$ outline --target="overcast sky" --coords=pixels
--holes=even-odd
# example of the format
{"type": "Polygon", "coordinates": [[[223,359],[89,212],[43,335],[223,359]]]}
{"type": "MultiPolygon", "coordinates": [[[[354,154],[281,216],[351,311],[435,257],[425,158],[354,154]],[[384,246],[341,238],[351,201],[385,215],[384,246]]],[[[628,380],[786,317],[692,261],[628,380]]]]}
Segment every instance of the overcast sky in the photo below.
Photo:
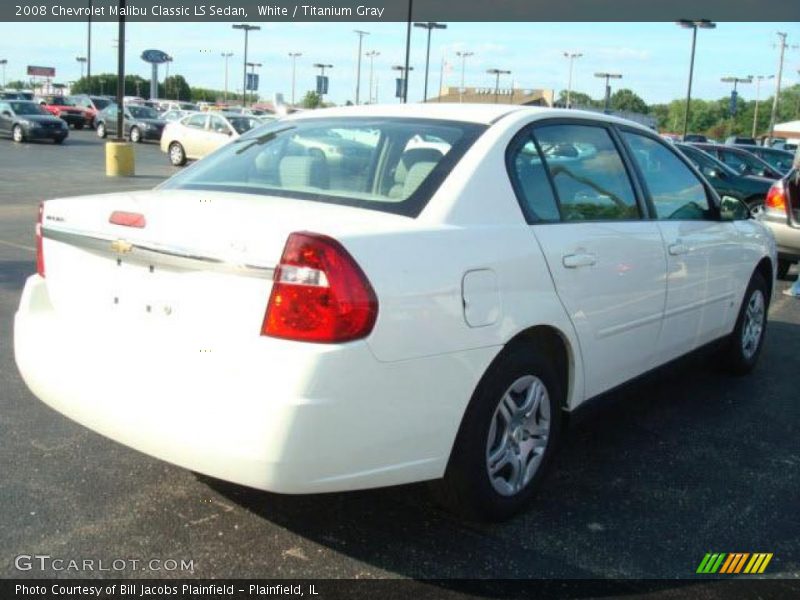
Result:
{"type": "MultiPolygon", "coordinates": [[[[601,98],[604,83],[592,75],[599,71],[620,72],[624,78],[613,86],[631,88],[650,103],[685,97],[692,32],[668,23],[448,23],[448,30],[434,30],[431,47],[429,96],[438,89],[443,56],[446,61],[445,84],[460,85],[461,63],[455,51],[475,52],[466,60],[466,86],[494,86],[494,77],[485,73],[491,67],[513,71],[500,85],[530,88],[567,89],[568,62],[562,55],[566,50],[584,53],[574,66],[573,89],[601,98]]],[[[357,39],[354,29],[368,30],[363,49],[381,52],[374,62],[374,79],[380,102],[394,102],[394,73],[390,66],[404,63],[405,23],[258,23],[263,29],[250,35],[249,60],[261,63],[261,98],[271,98],[274,92],[283,92],[288,101],[291,95],[291,63],[288,52],[303,52],[297,63],[297,98],[314,87],[315,62],[332,63],[329,99],[340,104],[355,97],[357,39]]],[[[244,33],[232,29],[230,23],[132,23],[127,23],[127,71],[149,79],[149,66],[139,58],[145,48],[159,48],[175,58],[169,72],[182,74],[191,85],[223,89],[225,64],[219,53],[234,52],[229,64],[229,89],[241,89],[244,33]]],[[[709,99],[728,95],[731,86],[719,82],[722,76],[770,75],[776,73],[778,58],[776,31],[789,32],[789,45],[800,44],[800,23],[721,23],[716,30],[699,30],[693,96],[709,99]]],[[[58,82],[77,79],[81,69],[74,57],[86,55],[86,24],[75,23],[0,23],[0,57],[8,60],[6,79],[24,78],[27,64],[56,67],[58,82]]],[[[116,23],[94,23],[92,73],[116,71],[116,23]]],[[[425,63],[426,31],[413,29],[409,100],[421,100],[425,63]]],[[[787,50],[783,85],[799,82],[800,50],[787,50]]],[[[362,60],[361,101],[368,97],[369,59],[362,60]]],[[[739,87],[742,98],[754,98],[755,85],[739,87]]],[[[775,82],[768,82],[761,90],[762,97],[771,94],[775,82]]]]}

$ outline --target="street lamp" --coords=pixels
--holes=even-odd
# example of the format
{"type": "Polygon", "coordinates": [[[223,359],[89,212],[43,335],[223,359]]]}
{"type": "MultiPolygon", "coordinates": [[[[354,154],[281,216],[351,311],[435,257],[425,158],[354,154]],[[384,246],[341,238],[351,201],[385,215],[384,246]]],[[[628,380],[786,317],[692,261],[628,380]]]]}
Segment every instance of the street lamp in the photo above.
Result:
{"type": "MultiPolygon", "coordinates": [[[[328,69],[333,68],[333,64],[314,63],[314,67],[320,69],[321,73],[320,72],[321,77],[325,78],[325,69],[328,68],[328,69]]],[[[320,101],[320,107],[323,101],[324,91],[319,93],[320,101]]],[[[324,90],[324,87],[320,87],[321,90],[324,90]]]]}
{"type": "Polygon", "coordinates": [[[356,84],[355,104],[358,105],[360,101],[360,79],[361,71],[362,49],[362,43],[364,35],[369,35],[369,32],[360,30],[353,30],[359,36],[358,45],[357,71],[356,84]]]}
{"type": "Polygon", "coordinates": [[[75,58],[78,63],[79,61],[80,67],[80,71],[81,73],[80,78],[83,79],[84,75],[84,66],[87,62],[87,58],[79,56],[75,58]]]}
{"type": "Polygon", "coordinates": [[[248,43],[249,31],[257,31],[261,29],[259,26],[254,26],[247,24],[234,24],[231,28],[236,29],[243,30],[245,35],[244,40],[243,74],[243,106],[246,106],[247,98],[246,94],[247,88],[247,65],[248,43]]]}
{"type": "Polygon", "coordinates": [[[684,118],[683,132],[682,139],[684,139],[688,131],[688,124],[690,112],[690,105],[694,63],[696,42],[698,28],[703,29],[712,29],[716,28],[716,23],[706,19],[696,20],[689,20],[683,19],[676,22],[676,24],[683,28],[692,29],[692,42],[690,64],[689,76],[687,89],[686,106],[684,118]]]}
{"type": "Polygon", "coordinates": [[[5,89],[6,83],[6,68],[8,61],[7,59],[0,59],[0,66],[2,66],[3,72],[3,89],[5,89]]]}
{"type": "Polygon", "coordinates": [[[423,102],[427,101],[428,78],[429,70],[430,45],[431,41],[431,33],[433,29],[446,29],[448,25],[435,22],[415,22],[413,26],[421,28],[427,29],[427,44],[425,74],[424,87],[423,102]]]}
{"type": "Polygon", "coordinates": [[[402,83],[402,92],[399,96],[401,104],[405,102],[407,97],[407,89],[408,83],[407,72],[413,70],[413,66],[406,67],[402,65],[393,65],[391,69],[399,72],[402,83]]]}
{"type": "Polygon", "coordinates": [[[568,52],[563,52],[564,57],[568,58],[569,62],[569,71],[568,84],[566,104],[567,109],[571,108],[571,92],[572,88],[573,66],[574,60],[583,56],[582,53],[568,52]]]}
{"type": "Polygon", "coordinates": [[[594,74],[595,77],[605,79],[605,92],[604,109],[604,113],[608,113],[610,109],[610,99],[611,93],[610,82],[609,84],[610,79],[621,79],[623,75],[616,73],[599,72],[594,74]]]}
{"type": "MultiPolygon", "coordinates": [[[[173,63],[173,58],[171,55],[167,55],[165,62],[165,93],[168,100],[169,96],[169,68],[172,61],[173,63]]],[[[176,99],[180,100],[179,97],[176,99]]],[[[178,97],[180,93],[178,92],[178,97]]]]}
{"type": "Polygon", "coordinates": [[[473,56],[475,52],[461,51],[457,51],[456,55],[461,58],[462,63],[461,68],[461,83],[459,91],[459,102],[463,102],[463,94],[465,90],[465,66],[466,58],[473,56]]]}
{"type": "Polygon", "coordinates": [[[234,55],[232,52],[224,52],[220,54],[224,61],[224,102],[227,103],[228,89],[228,59],[234,55]]]}
{"type": "Polygon", "coordinates": [[[292,83],[291,90],[292,88],[291,99],[291,103],[294,108],[295,105],[295,92],[296,70],[296,59],[303,54],[299,52],[291,52],[287,55],[292,59],[292,83]]]}
{"type": "Polygon", "coordinates": [[[751,80],[755,78],[756,84],[756,91],[755,108],[753,122],[752,133],[751,137],[755,138],[757,130],[757,123],[759,106],[760,94],[760,84],[762,80],[769,80],[774,78],[774,75],[765,76],[763,75],[754,76],[750,75],[752,76],[748,76],[751,80]]]}
{"type": "Polygon", "coordinates": [[[732,134],[733,128],[733,120],[735,115],[736,109],[737,87],[739,83],[752,83],[752,77],[743,78],[731,76],[727,76],[720,79],[725,83],[733,83],[733,91],[732,89],[729,111],[730,120],[729,121],[729,130],[732,134]]]}
{"type": "MultiPolygon", "coordinates": [[[[247,62],[246,65],[251,68],[251,78],[254,83],[255,81],[255,68],[259,68],[263,66],[262,63],[251,62],[247,62]]],[[[257,101],[256,91],[255,89],[252,90],[253,94],[252,102],[253,104],[257,101]]]]}
{"type": "Polygon", "coordinates": [[[494,68],[485,71],[489,74],[492,74],[496,76],[495,91],[494,98],[494,102],[496,103],[498,102],[499,86],[499,78],[501,74],[511,74],[511,70],[505,70],[494,68]]]}
{"type": "Polygon", "coordinates": [[[370,59],[369,80],[369,103],[372,104],[373,102],[373,68],[374,58],[380,55],[380,51],[373,50],[366,53],[366,56],[370,59]]]}

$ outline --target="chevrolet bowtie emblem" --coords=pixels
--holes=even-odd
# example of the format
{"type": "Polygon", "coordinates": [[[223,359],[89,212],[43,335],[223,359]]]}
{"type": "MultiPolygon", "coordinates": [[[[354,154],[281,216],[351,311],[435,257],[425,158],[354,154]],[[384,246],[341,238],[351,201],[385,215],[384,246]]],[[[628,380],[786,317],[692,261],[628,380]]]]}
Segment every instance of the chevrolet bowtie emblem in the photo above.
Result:
{"type": "Polygon", "coordinates": [[[130,252],[133,248],[133,244],[122,239],[118,239],[111,242],[111,250],[119,254],[125,254],[130,252]]]}

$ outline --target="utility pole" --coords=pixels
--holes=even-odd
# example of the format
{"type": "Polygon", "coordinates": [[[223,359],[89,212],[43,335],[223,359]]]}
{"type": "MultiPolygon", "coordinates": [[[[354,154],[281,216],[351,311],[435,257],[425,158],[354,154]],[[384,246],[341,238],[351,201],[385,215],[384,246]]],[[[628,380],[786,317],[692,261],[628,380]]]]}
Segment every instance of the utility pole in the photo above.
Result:
{"type": "Polygon", "coordinates": [[[466,58],[474,55],[474,52],[462,51],[457,51],[456,55],[461,58],[462,65],[461,66],[461,80],[459,92],[459,103],[463,102],[463,96],[465,89],[465,66],[466,58]]]}
{"type": "Polygon", "coordinates": [[[761,75],[755,76],[755,77],[751,75],[750,78],[755,79],[756,83],[756,94],[754,116],[753,121],[752,132],[751,136],[755,139],[757,131],[757,124],[759,108],[760,92],[760,84],[762,80],[766,80],[773,79],[774,75],[765,76],[761,75]]]}
{"type": "Polygon", "coordinates": [[[366,56],[370,59],[369,78],[369,98],[368,102],[371,104],[377,101],[373,99],[373,68],[374,58],[380,55],[380,52],[373,50],[366,53],[366,56]]]}
{"type": "Polygon", "coordinates": [[[402,103],[407,103],[408,81],[408,75],[411,69],[410,64],[410,47],[412,22],[413,4],[413,0],[408,0],[407,30],[406,35],[405,62],[402,72],[404,89],[403,90],[402,103]]]}
{"type": "Polygon", "coordinates": [[[295,97],[296,65],[296,59],[303,54],[299,52],[291,52],[287,55],[292,59],[292,70],[291,101],[293,108],[295,105],[295,97]]]}
{"type": "Polygon", "coordinates": [[[494,100],[495,103],[498,103],[499,89],[499,78],[501,74],[509,74],[512,72],[509,70],[505,70],[495,68],[485,71],[489,74],[494,74],[496,77],[494,100]]]}
{"type": "Polygon", "coordinates": [[[600,73],[595,73],[595,77],[605,79],[605,92],[604,109],[604,113],[608,114],[610,110],[610,106],[611,88],[609,83],[610,79],[621,79],[622,75],[617,73],[599,72],[600,73]]]}
{"type": "Polygon", "coordinates": [[[446,29],[448,25],[435,22],[415,22],[413,26],[421,28],[427,29],[427,42],[426,61],[424,85],[423,102],[427,102],[427,97],[429,66],[431,35],[432,29],[446,29]]]}
{"type": "Polygon", "coordinates": [[[692,40],[689,75],[684,120],[682,140],[687,134],[690,109],[690,105],[692,84],[697,32],[698,28],[707,29],[712,29],[716,28],[716,24],[711,21],[706,19],[696,20],[690,20],[684,19],[676,22],[676,24],[683,28],[692,28],[692,40]]]}
{"type": "Polygon", "coordinates": [[[254,26],[247,24],[234,24],[231,28],[236,29],[243,30],[245,35],[244,40],[243,74],[243,106],[246,106],[247,100],[247,69],[248,63],[247,59],[248,49],[248,37],[250,31],[257,31],[261,29],[260,26],[254,26]]]}
{"type": "Polygon", "coordinates": [[[224,61],[224,102],[227,103],[228,95],[228,59],[233,56],[233,52],[224,52],[220,54],[224,61]]]}
{"type": "Polygon", "coordinates": [[[571,108],[571,94],[572,86],[573,70],[573,66],[574,60],[583,56],[582,53],[568,52],[563,52],[564,57],[568,58],[569,62],[569,71],[568,84],[566,104],[567,109],[571,108]]]}
{"type": "Polygon", "coordinates": [[[363,37],[366,35],[369,35],[369,32],[360,30],[353,30],[359,36],[358,45],[357,72],[356,79],[356,84],[355,103],[357,106],[360,102],[360,82],[361,70],[362,48],[363,37]]]}
{"type": "MultiPolygon", "coordinates": [[[[769,126],[769,138],[773,138],[774,128],[776,123],[779,101],[785,52],[788,46],[786,41],[787,37],[787,33],[783,32],[776,32],[781,41],[779,43],[780,47],[778,70],[775,78],[776,80],[776,86],[769,126]]],[[[793,49],[799,47],[793,45],[793,49]]]]}

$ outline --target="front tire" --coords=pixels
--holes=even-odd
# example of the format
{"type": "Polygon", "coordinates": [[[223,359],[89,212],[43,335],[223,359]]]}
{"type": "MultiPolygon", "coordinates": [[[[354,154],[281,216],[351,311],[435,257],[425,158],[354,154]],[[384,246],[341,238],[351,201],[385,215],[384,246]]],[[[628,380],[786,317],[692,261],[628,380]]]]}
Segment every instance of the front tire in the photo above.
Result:
{"type": "Polygon", "coordinates": [[[557,447],[561,430],[562,387],[551,364],[532,344],[519,344],[508,347],[487,371],[474,393],[461,424],[443,480],[434,483],[434,494],[447,507],[468,519],[491,521],[505,520],[523,510],[533,497],[557,447]]]}
{"type": "Polygon", "coordinates": [[[130,133],[130,141],[134,143],[140,143],[142,139],[141,132],[140,132],[139,128],[135,126],[131,128],[130,133]]]}
{"type": "Polygon", "coordinates": [[[720,357],[724,368],[734,374],[743,375],[752,371],[756,364],[763,346],[763,342],[767,324],[767,313],[769,301],[769,290],[766,282],[761,274],[756,272],[752,277],[745,293],[734,330],[725,344],[720,357]]]}
{"type": "Polygon", "coordinates": [[[169,152],[168,152],[170,161],[173,166],[183,166],[186,162],[186,154],[184,149],[182,145],[178,142],[172,142],[169,146],[169,152]]]}
{"type": "Polygon", "coordinates": [[[21,143],[25,141],[25,137],[23,129],[20,125],[15,125],[12,130],[12,137],[13,141],[17,143],[21,143]]]}
{"type": "Polygon", "coordinates": [[[107,134],[107,131],[105,126],[103,122],[99,123],[98,122],[96,129],[96,133],[99,138],[106,138],[107,134]]]}

